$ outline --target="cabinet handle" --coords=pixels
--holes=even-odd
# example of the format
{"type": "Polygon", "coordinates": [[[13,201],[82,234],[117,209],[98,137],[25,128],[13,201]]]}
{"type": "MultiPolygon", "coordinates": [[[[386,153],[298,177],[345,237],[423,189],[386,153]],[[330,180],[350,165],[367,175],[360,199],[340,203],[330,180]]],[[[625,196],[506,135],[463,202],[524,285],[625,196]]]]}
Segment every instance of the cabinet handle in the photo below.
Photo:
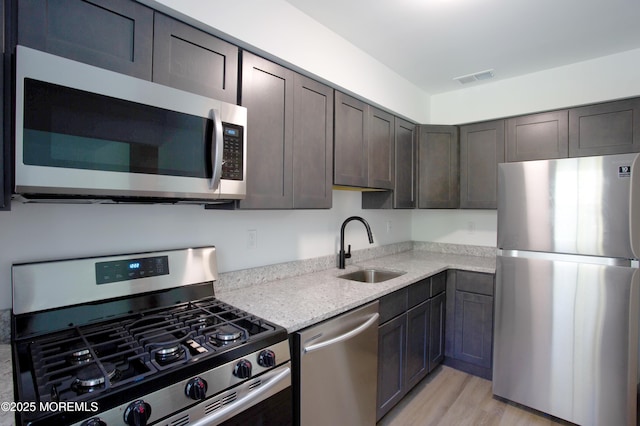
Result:
{"type": "Polygon", "coordinates": [[[304,348],[304,353],[308,353],[325,347],[351,338],[361,333],[378,320],[380,314],[376,313],[374,315],[361,325],[341,335],[329,340],[313,345],[304,348]]]}
{"type": "Polygon", "coordinates": [[[224,146],[222,124],[219,111],[215,109],[210,109],[210,117],[214,122],[214,132],[212,132],[211,147],[212,176],[210,184],[210,189],[214,190],[218,189],[221,179],[223,156],[223,144],[224,146]]]}

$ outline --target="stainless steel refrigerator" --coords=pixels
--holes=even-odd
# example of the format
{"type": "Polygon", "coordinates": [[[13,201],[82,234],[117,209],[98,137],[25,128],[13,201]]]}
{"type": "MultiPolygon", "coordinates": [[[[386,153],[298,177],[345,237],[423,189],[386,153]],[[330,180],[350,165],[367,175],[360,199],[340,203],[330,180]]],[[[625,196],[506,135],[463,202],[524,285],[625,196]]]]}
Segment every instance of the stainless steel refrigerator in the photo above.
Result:
{"type": "Polygon", "coordinates": [[[500,164],[498,182],[498,250],[495,305],[493,376],[493,394],[579,425],[636,425],[637,412],[640,279],[637,260],[640,254],[640,161],[637,154],[616,155],[500,164]]]}

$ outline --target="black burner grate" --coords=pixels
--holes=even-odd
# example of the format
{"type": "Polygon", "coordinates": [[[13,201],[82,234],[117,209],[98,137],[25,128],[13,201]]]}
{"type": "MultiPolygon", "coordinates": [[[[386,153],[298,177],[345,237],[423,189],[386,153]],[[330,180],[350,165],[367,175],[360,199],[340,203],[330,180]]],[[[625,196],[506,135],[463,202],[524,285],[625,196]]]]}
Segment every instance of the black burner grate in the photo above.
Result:
{"type": "Polygon", "coordinates": [[[213,357],[219,352],[244,343],[261,333],[275,330],[273,326],[254,316],[212,298],[207,298],[199,301],[181,304],[167,308],[156,308],[120,319],[92,325],[76,326],[71,329],[37,338],[29,343],[29,349],[37,395],[39,401],[80,401],[93,398],[96,394],[134,382],[141,382],[157,373],[207,357],[213,357]]]}

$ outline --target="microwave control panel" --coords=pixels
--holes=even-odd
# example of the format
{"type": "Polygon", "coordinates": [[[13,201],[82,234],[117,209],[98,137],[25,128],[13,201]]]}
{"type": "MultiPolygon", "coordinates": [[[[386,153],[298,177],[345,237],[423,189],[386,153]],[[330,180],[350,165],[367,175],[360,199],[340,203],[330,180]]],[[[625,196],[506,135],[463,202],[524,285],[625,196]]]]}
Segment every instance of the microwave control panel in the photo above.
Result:
{"type": "Polygon", "coordinates": [[[228,123],[223,123],[223,150],[222,179],[235,180],[243,180],[243,167],[244,145],[243,128],[244,127],[228,123]]]}

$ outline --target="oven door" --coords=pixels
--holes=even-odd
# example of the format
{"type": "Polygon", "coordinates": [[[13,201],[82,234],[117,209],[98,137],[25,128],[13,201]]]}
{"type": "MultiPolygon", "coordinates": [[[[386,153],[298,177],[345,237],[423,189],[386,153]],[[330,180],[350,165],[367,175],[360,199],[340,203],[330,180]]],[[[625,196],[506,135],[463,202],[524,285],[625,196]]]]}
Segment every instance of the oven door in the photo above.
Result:
{"type": "Polygon", "coordinates": [[[223,392],[208,399],[180,414],[171,417],[162,422],[162,424],[189,424],[189,426],[240,425],[244,426],[273,425],[293,425],[293,410],[291,380],[291,364],[288,362],[280,366],[227,391],[223,392]]]}
{"type": "Polygon", "coordinates": [[[16,56],[16,167],[15,192],[21,194],[40,194],[85,196],[99,198],[142,197],[207,200],[244,198],[244,146],[246,142],[246,109],[233,105],[23,47],[18,45],[16,56]]]}

